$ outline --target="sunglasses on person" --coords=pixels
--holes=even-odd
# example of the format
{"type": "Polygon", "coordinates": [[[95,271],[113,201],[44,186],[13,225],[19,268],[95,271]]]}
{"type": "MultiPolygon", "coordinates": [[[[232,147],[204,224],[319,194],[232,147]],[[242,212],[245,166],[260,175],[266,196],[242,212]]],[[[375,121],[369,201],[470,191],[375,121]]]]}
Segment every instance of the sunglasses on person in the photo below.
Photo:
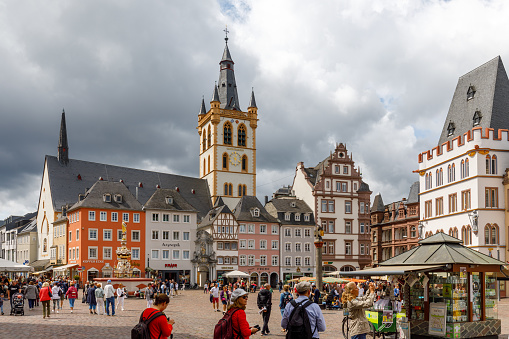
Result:
{"type": "Polygon", "coordinates": [[[242,296],[243,299],[248,300],[248,296],[242,296]]]}

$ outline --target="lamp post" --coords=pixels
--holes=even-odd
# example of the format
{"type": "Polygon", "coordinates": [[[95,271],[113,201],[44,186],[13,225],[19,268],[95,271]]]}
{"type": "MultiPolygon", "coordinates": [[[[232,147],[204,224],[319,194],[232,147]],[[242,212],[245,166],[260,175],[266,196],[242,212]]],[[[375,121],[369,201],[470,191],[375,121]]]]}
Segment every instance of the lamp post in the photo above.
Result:
{"type": "Polygon", "coordinates": [[[322,279],[322,248],[324,243],[322,237],[324,233],[323,228],[319,225],[317,225],[317,228],[315,232],[315,237],[314,244],[316,248],[316,284],[319,291],[322,291],[323,284],[322,279]]]}
{"type": "Polygon", "coordinates": [[[475,233],[479,232],[478,231],[478,217],[479,219],[478,211],[476,210],[473,211],[468,213],[468,216],[470,220],[472,227],[472,231],[475,233]]]}
{"type": "MultiPolygon", "coordinates": [[[[150,255],[151,254],[147,253],[147,268],[151,267],[150,266],[150,255]]],[[[150,278],[150,271],[148,271],[147,274],[148,274],[148,278],[150,278]]]]}

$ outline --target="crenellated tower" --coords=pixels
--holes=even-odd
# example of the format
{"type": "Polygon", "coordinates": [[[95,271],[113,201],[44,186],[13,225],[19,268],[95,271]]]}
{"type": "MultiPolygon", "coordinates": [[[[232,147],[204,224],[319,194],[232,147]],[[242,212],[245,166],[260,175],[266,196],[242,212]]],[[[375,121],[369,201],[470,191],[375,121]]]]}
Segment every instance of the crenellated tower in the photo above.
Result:
{"type": "Polygon", "coordinates": [[[220,196],[231,209],[235,207],[240,197],[247,195],[256,196],[256,148],[257,108],[253,89],[246,113],[241,110],[237,92],[234,70],[234,63],[228,47],[228,36],[225,37],[226,42],[220,65],[219,82],[215,84],[208,112],[203,98],[198,118],[198,132],[200,136],[200,177],[206,179],[208,183],[213,202],[220,196]]]}

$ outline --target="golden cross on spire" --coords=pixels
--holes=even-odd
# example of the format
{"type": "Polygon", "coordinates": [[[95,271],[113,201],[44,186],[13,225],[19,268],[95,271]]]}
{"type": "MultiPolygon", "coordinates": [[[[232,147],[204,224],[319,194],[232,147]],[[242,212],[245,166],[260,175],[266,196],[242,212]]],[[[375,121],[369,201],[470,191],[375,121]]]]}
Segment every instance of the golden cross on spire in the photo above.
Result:
{"type": "Polygon", "coordinates": [[[228,38],[228,34],[229,32],[227,28],[227,24],[224,31],[223,29],[224,33],[225,31],[225,40],[227,44],[228,38]]]}

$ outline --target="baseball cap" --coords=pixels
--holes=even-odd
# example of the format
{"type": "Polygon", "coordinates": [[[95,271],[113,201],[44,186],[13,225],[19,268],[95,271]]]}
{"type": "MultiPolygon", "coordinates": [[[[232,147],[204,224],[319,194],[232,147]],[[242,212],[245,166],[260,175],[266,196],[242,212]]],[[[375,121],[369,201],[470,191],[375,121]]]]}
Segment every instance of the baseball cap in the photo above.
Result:
{"type": "Polygon", "coordinates": [[[111,280],[108,280],[107,283],[111,283],[111,280]]]}

